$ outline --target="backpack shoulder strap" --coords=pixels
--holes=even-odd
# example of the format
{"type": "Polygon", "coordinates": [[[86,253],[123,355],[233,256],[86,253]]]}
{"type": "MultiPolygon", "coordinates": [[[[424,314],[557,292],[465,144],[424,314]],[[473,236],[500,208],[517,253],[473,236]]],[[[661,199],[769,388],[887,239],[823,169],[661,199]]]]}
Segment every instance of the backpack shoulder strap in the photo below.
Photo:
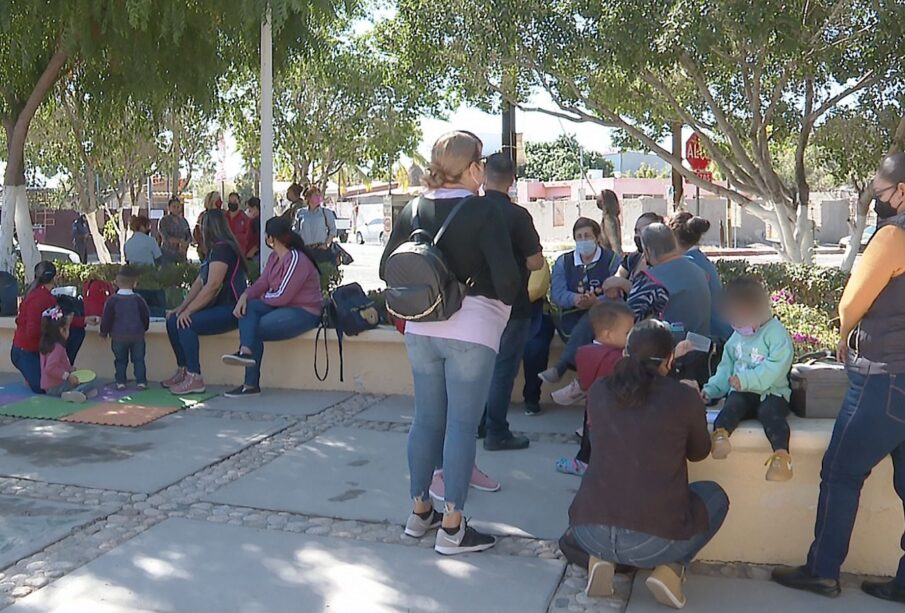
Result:
{"type": "Polygon", "coordinates": [[[454,218],[462,208],[465,203],[475,198],[471,196],[461,199],[452,210],[438,231],[434,238],[434,245],[438,244],[440,241],[454,218]]]}
{"type": "Polygon", "coordinates": [[[411,224],[412,230],[415,231],[420,230],[419,206],[421,198],[417,197],[412,200],[411,205],[411,216],[412,214],[411,224]]]}

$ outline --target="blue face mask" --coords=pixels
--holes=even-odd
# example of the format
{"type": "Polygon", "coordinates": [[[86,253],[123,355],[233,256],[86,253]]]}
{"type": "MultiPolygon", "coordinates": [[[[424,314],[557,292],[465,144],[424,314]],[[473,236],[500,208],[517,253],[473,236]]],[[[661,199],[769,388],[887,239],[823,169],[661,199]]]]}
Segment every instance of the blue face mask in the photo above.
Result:
{"type": "Polygon", "coordinates": [[[587,257],[592,255],[596,252],[597,246],[596,241],[590,240],[577,240],[575,243],[576,247],[576,251],[580,254],[579,255],[587,257]]]}

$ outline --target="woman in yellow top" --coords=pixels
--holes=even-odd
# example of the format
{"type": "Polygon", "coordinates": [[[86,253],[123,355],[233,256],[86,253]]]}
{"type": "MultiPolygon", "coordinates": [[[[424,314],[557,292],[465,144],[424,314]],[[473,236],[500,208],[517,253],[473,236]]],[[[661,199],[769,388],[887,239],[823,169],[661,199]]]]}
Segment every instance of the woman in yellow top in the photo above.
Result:
{"type": "MultiPolygon", "coordinates": [[[[892,457],[895,489],[905,503],[905,153],[885,157],[874,179],[875,208],[878,218],[878,229],[848,283],[839,306],[842,330],[837,357],[845,363],[850,384],[823,461],[814,540],[805,566],[794,569],[776,569],[772,578],[782,585],[833,597],[840,595],[839,572],[847,553],[863,484],[872,469],[888,456],[892,457]]],[[[905,603],[905,560],[903,556],[894,580],[886,582],[864,581],[862,590],[877,598],[905,603]]]]}

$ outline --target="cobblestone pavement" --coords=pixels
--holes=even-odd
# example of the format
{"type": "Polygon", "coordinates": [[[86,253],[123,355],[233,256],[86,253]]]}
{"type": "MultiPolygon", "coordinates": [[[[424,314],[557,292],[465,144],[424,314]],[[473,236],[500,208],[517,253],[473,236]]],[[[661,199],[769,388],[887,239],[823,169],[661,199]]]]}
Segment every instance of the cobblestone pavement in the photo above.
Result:
{"type": "MultiPolygon", "coordinates": [[[[211,492],[250,473],[335,426],[384,431],[406,432],[406,424],[360,420],[358,414],[384,398],[376,395],[355,395],[310,417],[287,419],[285,415],[252,411],[224,411],[201,408],[190,409],[191,413],[211,419],[269,421],[287,424],[273,434],[154,493],[142,494],[47,483],[21,478],[0,477],[0,494],[33,500],[72,503],[106,511],[102,516],[74,529],[66,536],[6,568],[0,568],[0,610],[62,577],[168,518],[183,518],[290,533],[296,533],[427,548],[432,547],[433,539],[414,539],[403,535],[399,525],[382,522],[353,521],[240,506],[217,504],[203,501],[211,492]]],[[[584,594],[586,571],[569,566],[565,571],[549,604],[549,611],[624,611],[632,588],[630,577],[617,577],[615,596],[605,599],[589,599],[584,594]]],[[[555,541],[526,538],[502,537],[493,555],[524,556],[545,559],[562,559],[555,541]]],[[[768,568],[742,564],[718,565],[696,563],[691,570],[695,573],[764,580],[769,572],[768,568]]],[[[532,440],[559,443],[575,440],[566,435],[532,433],[532,440]]],[[[14,420],[0,419],[0,428],[14,420]]]]}

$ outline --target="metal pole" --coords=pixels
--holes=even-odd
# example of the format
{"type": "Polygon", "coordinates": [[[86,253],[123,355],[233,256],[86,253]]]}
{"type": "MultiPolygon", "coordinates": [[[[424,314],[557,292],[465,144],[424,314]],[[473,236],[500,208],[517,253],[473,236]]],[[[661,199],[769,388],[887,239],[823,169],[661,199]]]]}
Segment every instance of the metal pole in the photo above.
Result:
{"type": "Polygon", "coordinates": [[[260,172],[261,190],[260,194],[261,204],[260,263],[262,272],[270,252],[265,241],[265,233],[263,229],[266,223],[273,215],[274,208],[273,179],[273,83],[271,10],[268,4],[262,23],[261,32],[261,59],[260,76],[261,94],[260,99],[261,137],[261,165],[260,172]]]}
{"type": "Polygon", "coordinates": [[[700,190],[700,186],[696,186],[696,216],[700,216],[701,212],[700,190]]]}

